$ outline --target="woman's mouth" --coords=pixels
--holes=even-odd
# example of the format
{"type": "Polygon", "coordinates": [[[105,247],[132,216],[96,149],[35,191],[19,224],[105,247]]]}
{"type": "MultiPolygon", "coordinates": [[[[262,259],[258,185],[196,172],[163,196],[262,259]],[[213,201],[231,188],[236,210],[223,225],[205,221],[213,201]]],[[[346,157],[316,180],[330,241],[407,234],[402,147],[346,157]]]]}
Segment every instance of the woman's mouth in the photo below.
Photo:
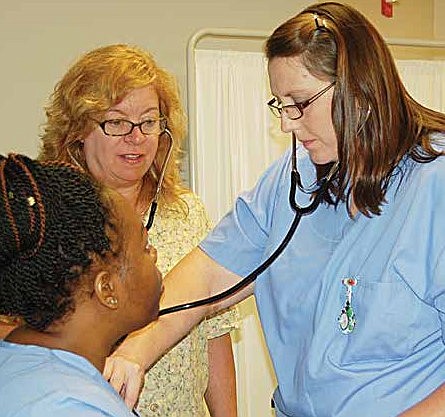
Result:
{"type": "Polygon", "coordinates": [[[125,154],[119,156],[127,162],[133,164],[140,162],[143,158],[143,155],[141,154],[125,154]]]}

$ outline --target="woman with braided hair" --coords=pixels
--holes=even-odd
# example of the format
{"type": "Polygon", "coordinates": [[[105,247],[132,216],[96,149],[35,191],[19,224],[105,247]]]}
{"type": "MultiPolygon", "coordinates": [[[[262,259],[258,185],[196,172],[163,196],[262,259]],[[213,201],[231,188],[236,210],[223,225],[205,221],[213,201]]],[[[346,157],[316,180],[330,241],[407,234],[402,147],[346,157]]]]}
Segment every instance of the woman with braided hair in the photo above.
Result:
{"type": "Polygon", "coordinates": [[[142,327],[157,316],[161,285],[160,274],[154,264],[153,255],[146,244],[146,232],[123,198],[115,192],[93,184],[88,177],[77,168],[64,163],[41,163],[20,155],[11,154],[7,157],[0,156],[0,314],[18,318],[20,324],[0,344],[0,400],[2,417],[93,416],[116,416],[129,417],[133,415],[115,391],[102,376],[105,361],[115,343],[124,335],[142,327]]]}

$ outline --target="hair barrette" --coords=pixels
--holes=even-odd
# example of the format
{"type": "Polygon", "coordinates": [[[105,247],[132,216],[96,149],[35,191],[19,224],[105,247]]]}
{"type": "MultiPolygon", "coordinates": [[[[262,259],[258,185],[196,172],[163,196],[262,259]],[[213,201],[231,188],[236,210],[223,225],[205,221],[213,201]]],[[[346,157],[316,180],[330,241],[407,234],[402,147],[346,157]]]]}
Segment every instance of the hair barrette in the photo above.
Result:
{"type": "Polygon", "coordinates": [[[325,30],[327,29],[326,22],[326,20],[321,18],[316,14],[314,12],[313,17],[315,22],[316,28],[316,29],[325,30]]]}

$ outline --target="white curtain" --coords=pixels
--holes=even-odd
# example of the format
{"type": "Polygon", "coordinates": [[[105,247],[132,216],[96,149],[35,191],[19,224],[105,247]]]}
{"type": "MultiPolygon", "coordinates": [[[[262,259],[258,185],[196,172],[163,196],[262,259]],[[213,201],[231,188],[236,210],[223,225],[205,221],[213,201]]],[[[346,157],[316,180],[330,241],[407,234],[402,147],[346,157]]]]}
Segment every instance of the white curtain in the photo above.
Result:
{"type": "MultiPolygon", "coordinates": [[[[253,186],[259,176],[270,163],[280,155],[289,144],[289,138],[280,133],[278,120],[272,116],[265,103],[270,97],[265,60],[262,53],[213,50],[196,50],[196,133],[195,155],[196,191],[202,198],[213,220],[217,221],[230,209],[235,198],[240,192],[253,186]]],[[[241,328],[235,342],[235,350],[237,373],[239,413],[240,417],[269,417],[273,415],[270,406],[270,397],[276,384],[261,331],[253,300],[246,300],[240,307],[242,318],[241,328]]],[[[434,61],[398,61],[401,75],[409,92],[421,103],[438,110],[445,111],[445,79],[444,62],[434,61]]]]}
{"type": "MultiPolygon", "coordinates": [[[[230,51],[196,50],[196,103],[197,137],[195,161],[196,191],[202,198],[213,220],[217,221],[228,211],[239,192],[253,186],[260,173],[275,159],[281,154],[287,145],[286,141],[277,137],[271,140],[269,121],[269,110],[265,104],[269,96],[265,61],[262,54],[230,51]]],[[[238,414],[243,417],[269,417],[273,415],[270,406],[270,398],[275,385],[275,381],[256,312],[254,301],[251,297],[240,305],[241,320],[240,329],[235,338],[234,348],[237,372],[238,414]]]]}
{"type": "Polygon", "coordinates": [[[260,173],[281,153],[285,144],[282,140],[270,140],[269,123],[269,111],[265,104],[269,96],[265,61],[261,53],[205,50],[196,50],[197,72],[196,76],[197,94],[196,100],[197,136],[196,156],[197,191],[204,199],[213,219],[217,220],[228,210],[239,191],[252,186],[260,173]]]}
{"type": "Polygon", "coordinates": [[[445,112],[445,61],[407,60],[397,60],[396,62],[403,82],[411,96],[419,102],[427,107],[440,111],[445,112]]]}

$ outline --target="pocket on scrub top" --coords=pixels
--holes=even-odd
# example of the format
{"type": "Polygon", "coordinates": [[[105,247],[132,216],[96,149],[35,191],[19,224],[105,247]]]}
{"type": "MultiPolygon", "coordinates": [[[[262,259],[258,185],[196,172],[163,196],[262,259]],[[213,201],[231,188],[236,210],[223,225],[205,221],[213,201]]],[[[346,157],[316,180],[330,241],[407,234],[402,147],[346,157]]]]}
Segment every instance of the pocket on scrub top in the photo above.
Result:
{"type": "Polygon", "coordinates": [[[372,282],[362,279],[353,291],[352,304],[356,319],[356,326],[353,332],[349,334],[340,359],[343,364],[362,362],[373,362],[399,360],[409,355],[415,344],[414,338],[412,336],[418,324],[419,301],[412,291],[402,282],[398,281],[386,282],[372,282]]]}

